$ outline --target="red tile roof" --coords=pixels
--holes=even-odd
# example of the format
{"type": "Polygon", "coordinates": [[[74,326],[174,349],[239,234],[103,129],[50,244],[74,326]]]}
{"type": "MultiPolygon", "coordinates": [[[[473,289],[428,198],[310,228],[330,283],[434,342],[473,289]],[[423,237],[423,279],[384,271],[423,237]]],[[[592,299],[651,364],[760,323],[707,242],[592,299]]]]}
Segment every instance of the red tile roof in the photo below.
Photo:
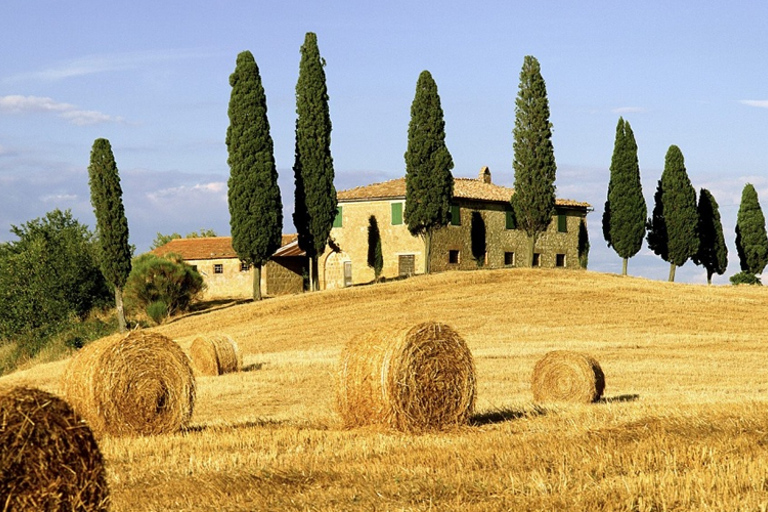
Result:
{"type": "MultiPolygon", "coordinates": [[[[375,200],[404,199],[406,194],[405,177],[338,192],[337,197],[340,202],[371,201],[375,200]]],[[[515,189],[481,181],[473,178],[454,178],[454,197],[464,199],[498,202],[508,202],[515,189]]],[[[561,206],[571,206],[588,208],[592,206],[588,203],[568,199],[557,199],[557,204],[561,206]]]]}
{"type": "MultiPolygon", "coordinates": [[[[182,238],[174,239],[164,245],[153,250],[152,253],[158,256],[163,256],[170,253],[174,253],[180,255],[185,261],[197,260],[239,258],[232,247],[232,241],[231,237],[210,237],[208,238],[182,238]]],[[[297,240],[297,234],[291,234],[287,235],[282,235],[282,245],[284,247],[297,240]]]]}

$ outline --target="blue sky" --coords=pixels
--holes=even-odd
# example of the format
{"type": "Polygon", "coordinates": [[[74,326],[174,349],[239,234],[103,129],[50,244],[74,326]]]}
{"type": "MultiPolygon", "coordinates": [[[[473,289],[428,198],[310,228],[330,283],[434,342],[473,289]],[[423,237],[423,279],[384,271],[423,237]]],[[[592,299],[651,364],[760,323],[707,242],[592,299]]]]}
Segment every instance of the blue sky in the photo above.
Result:
{"type": "MultiPolygon", "coordinates": [[[[0,23],[0,241],[11,240],[10,226],[36,218],[55,208],[70,209],[84,224],[95,225],[87,186],[87,168],[92,142],[102,136],[111,141],[121,176],[131,241],[141,252],[147,249],[157,233],[188,232],[208,227],[223,235],[230,232],[225,190],[228,171],[225,138],[230,89],[228,79],[239,51],[250,50],[258,62],[267,96],[270,123],[286,211],[286,231],[292,230],[295,91],[301,47],[306,31],[316,32],[326,69],[333,129],[332,144],[337,190],[402,176],[410,107],[419,73],[428,68],[437,82],[445,114],[447,145],[455,161],[454,176],[475,176],[482,165],[490,166],[495,183],[512,186],[514,104],[524,55],[538,58],[547,85],[558,170],[558,196],[591,202],[596,210],[590,214],[591,270],[620,273],[621,261],[604,243],[600,225],[617,120],[621,115],[631,123],[638,144],[641,174],[649,212],[668,146],[680,146],[694,188],[708,187],[719,203],[729,250],[730,269],[716,284],[738,271],[734,229],[742,187],[754,183],[764,207],[768,207],[768,43],[768,3],[755,1],[716,2],[606,1],[574,2],[427,2],[418,0],[377,2],[264,1],[110,2],[35,0],[5,0],[0,23]]],[[[669,266],[644,247],[629,263],[630,274],[665,280],[669,266]]],[[[678,271],[678,281],[705,283],[705,271],[689,262],[678,271]]]]}

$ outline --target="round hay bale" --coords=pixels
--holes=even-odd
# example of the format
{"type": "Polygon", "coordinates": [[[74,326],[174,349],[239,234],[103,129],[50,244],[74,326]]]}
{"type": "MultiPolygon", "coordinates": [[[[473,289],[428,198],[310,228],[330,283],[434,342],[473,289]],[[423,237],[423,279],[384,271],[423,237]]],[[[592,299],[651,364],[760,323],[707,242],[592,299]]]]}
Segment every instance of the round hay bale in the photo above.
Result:
{"type": "Polygon", "coordinates": [[[376,424],[407,432],[416,432],[440,429],[466,423],[474,408],[476,386],[474,362],[471,353],[462,337],[448,325],[434,322],[426,322],[407,328],[374,331],[351,340],[342,351],[337,375],[336,398],[337,409],[346,427],[352,427],[376,424]]]}
{"type": "Polygon", "coordinates": [[[199,336],[192,343],[189,350],[189,356],[194,369],[201,375],[221,375],[227,373],[238,372],[241,368],[241,361],[239,351],[236,342],[229,336],[222,334],[208,336],[199,336]]]}
{"type": "Polygon", "coordinates": [[[562,350],[549,352],[535,364],[532,379],[532,389],[535,402],[563,402],[586,403],[596,402],[602,396],[605,386],[604,374],[598,362],[590,356],[577,352],[562,350]]]}
{"type": "Polygon", "coordinates": [[[108,509],[108,489],[103,459],[91,429],[65,401],[49,393],[34,388],[16,387],[0,391],[0,510],[51,510],[103,511],[108,509]]]}
{"type": "Polygon", "coordinates": [[[158,333],[139,331],[133,331],[127,335],[104,338],[86,346],[71,360],[64,374],[63,386],[65,395],[77,412],[85,418],[97,435],[150,435],[174,432],[187,425],[192,415],[195,396],[195,380],[188,357],[174,341],[158,333]]]}

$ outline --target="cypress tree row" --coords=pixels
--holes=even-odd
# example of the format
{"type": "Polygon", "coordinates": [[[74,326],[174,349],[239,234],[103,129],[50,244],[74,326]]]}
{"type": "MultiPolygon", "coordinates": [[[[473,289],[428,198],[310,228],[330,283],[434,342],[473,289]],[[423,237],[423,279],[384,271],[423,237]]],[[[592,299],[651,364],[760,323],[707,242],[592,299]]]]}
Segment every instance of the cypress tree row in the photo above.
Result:
{"type": "Polygon", "coordinates": [[[254,265],[253,286],[253,298],[261,301],[261,268],[281,245],[283,214],[272,140],[267,115],[266,98],[256,61],[250,51],[243,51],[237,57],[235,70],[230,76],[229,81],[232,88],[228,110],[230,123],[226,137],[230,175],[228,182],[228,200],[233,248],[242,262],[254,265]]]}
{"type": "Polygon", "coordinates": [[[451,202],[453,195],[453,177],[451,173],[454,163],[445,143],[444,117],[436,84],[428,70],[421,72],[417,82],[416,91],[411,107],[411,118],[409,126],[407,151],[404,156],[406,165],[406,197],[404,218],[410,232],[423,238],[425,243],[425,273],[430,273],[431,262],[432,236],[434,231],[447,225],[451,218],[451,202]]]}
{"type": "Polygon", "coordinates": [[[640,250],[644,238],[647,209],[642,190],[635,138],[629,123],[620,117],[617,125],[614,149],[610,169],[610,177],[603,218],[603,233],[606,241],[623,260],[622,275],[627,275],[628,259],[633,256],[640,250]]]}
{"type": "Polygon", "coordinates": [[[310,260],[310,289],[314,291],[317,287],[317,258],[325,249],[337,210],[337,197],[333,182],[334,178],[333,162],[330,149],[332,129],[324,69],[325,60],[320,57],[316,34],[308,32],[302,45],[299,76],[296,88],[297,114],[294,174],[295,178],[295,210],[293,216],[294,224],[297,230],[299,247],[305,251],[310,260]]]}
{"type": "Polygon", "coordinates": [[[701,188],[698,204],[698,219],[699,249],[692,259],[695,264],[703,266],[707,271],[707,283],[711,285],[712,277],[714,273],[721,275],[726,271],[728,262],[727,255],[727,249],[724,238],[718,204],[712,194],[707,189],[701,188]]]}
{"type": "Polygon", "coordinates": [[[740,206],[737,216],[736,233],[736,245],[742,271],[750,273],[754,275],[761,274],[768,262],[768,236],[766,235],[765,220],[758,198],[757,192],[752,184],[746,184],[743,190],[740,206]]]}
{"type": "Polygon", "coordinates": [[[551,136],[550,114],[545,83],[540,71],[539,62],[532,56],[526,56],[520,74],[520,81],[515,110],[516,114],[513,136],[514,159],[513,164],[515,174],[514,191],[511,200],[518,227],[526,232],[529,242],[527,259],[529,267],[533,265],[534,248],[538,234],[546,230],[555,212],[555,189],[556,165],[551,136]]]}
{"type": "Polygon", "coordinates": [[[665,166],[657,188],[653,213],[647,224],[647,240],[650,249],[670,264],[669,282],[674,282],[676,267],[681,266],[698,252],[699,242],[697,230],[698,216],[695,191],[688,177],[684,163],[683,154],[677,146],[671,145],[665,157],[665,166]]]}
{"type": "Polygon", "coordinates": [[[96,219],[96,230],[100,252],[100,266],[105,279],[114,286],[115,299],[119,329],[123,333],[126,329],[122,290],[131,271],[131,252],[127,219],[122,201],[122,193],[118,171],[110,143],[107,139],[99,138],[93,143],[88,170],[91,201],[96,219]]]}

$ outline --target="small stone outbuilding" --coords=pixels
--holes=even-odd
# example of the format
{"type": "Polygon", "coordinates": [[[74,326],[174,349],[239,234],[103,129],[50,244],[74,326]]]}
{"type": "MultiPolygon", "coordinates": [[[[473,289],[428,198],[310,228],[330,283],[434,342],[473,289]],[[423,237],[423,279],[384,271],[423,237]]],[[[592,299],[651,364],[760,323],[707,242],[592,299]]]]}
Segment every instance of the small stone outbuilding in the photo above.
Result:
{"type": "MultiPolygon", "coordinates": [[[[318,260],[320,289],[336,288],[374,281],[374,270],[367,265],[368,249],[368,229],[373,215],[379,228],[383,259],[382,277],[389,278],[423,273],[425,268],[425,248],[422,238],[411,235],[404,220],[406,186],[404,177],[389,181],[338,192],[338,214],[330,234],[331,242],[318,260]]],[[[524,232],[516,228],[510,202],[514,189],[492,184],[490,170],[483,166],[477,178],[455,178],[451,223],[433,234],[431,270],[435,272],[450,270],[469,270],[481,268],[519,267],[527,250],[528,239],[524,232]]],[[[533,265],[543,267],[582,268],[586,257],[586,215],[592,209],[588,203],[557,198],[555,215],[547,230],[537,238],[533,265]]]]}

